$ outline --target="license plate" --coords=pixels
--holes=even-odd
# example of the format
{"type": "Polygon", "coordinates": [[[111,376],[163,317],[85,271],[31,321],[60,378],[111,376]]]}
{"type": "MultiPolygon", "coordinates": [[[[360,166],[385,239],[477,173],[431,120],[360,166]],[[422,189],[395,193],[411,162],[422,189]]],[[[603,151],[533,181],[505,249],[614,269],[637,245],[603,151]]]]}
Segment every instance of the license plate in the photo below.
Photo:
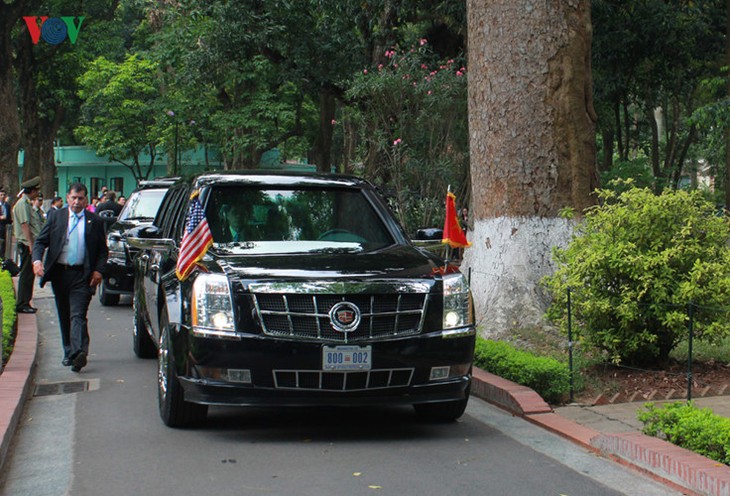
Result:
{"type": "Polygon", "coordinates": [[[335,370],[339,371],[358,370],[370,370],[372,365],[372,346],[323,346],[322,370],[335,370]]]}

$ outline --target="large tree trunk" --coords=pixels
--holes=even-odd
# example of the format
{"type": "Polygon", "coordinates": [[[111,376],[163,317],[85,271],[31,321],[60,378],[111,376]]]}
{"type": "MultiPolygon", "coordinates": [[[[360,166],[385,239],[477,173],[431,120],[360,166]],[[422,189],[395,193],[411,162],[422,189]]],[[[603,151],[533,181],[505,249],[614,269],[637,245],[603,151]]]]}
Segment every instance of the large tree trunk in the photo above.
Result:
{"type": "Polygon", "coordinates": [[[595,114],[593,109],[590,59],[591,33],[589,0],[566,1],[508,0],[468,0],[469,56],[469,112],[473,218],[472,248],[466,250],[464,264],[470,270],[481,334],[500,334],[514,327],[540,325],[549,300],[539,287],[540,278],[552,272],[551,248],[568,242],[574,223],[559,217],[561,210],[571,207],[578,214],[595,203],[591,193],[597,185],[595,158],[595,114]]]}
{"type": "Polygon", "coordinates": [[[12,37],[13,28],[23,14],[28,2],[18,1],[10,4],[0,1],[0,160],[0,186],[8,192],[11,198],[19,190],[18,171],[18,153],[20,145],[20,127],[17,102],[16,98],[12,62],[13,58],[12,37]]]}
{"type": "Polygon", "coordinates": [[[314,146],[314,159],[318,172],[331,172],[331,157],[333,130],[333,124],[336,108],[336,103],[335,96],[331,89],[327,88],[321,88],[319,96],[319,131],[314,146]]]}
{"type": "MultiPolygon", "coordinates": [[[[18,73],[18,79],[22,81],[21,90],[20,108],[22,117],[22,144],[24,151],[23,172],[22,181],[40,175],[42,156],[42,146],[41,125],[39,121],[39,110],[38,106],[39,100],[36,85],[35,73],[36,73],[33,55],[33,46],[29,38],[25,37],[18,45],[17,56],[15,67],[18,73]]],[[[43,183],[45,178],[41,177],[43,183]]]]}

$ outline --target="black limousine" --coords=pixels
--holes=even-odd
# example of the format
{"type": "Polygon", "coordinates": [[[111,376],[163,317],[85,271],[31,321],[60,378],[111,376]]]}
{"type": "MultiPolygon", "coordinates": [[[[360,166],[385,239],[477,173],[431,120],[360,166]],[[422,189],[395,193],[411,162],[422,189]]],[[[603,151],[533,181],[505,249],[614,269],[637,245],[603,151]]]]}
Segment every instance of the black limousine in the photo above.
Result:
{"type": "Polygon", "coordinates": [[[469,397],[475,333],[472,301],[466,278],[457,267],[412,244],[373,185],[357,177],[317,174],[268,173],[211,173],[180,180],[168,189],[154,222],[129,234],[128,243],[140,250],[135,265],[133,347],[138,357],[158,358],[158,395],[160,415],[167,426],[180,427],[204,422],[209,405],[308,406],[413,405],[416,413],[437,420],[454,420],[463,414],[469,397]]]}

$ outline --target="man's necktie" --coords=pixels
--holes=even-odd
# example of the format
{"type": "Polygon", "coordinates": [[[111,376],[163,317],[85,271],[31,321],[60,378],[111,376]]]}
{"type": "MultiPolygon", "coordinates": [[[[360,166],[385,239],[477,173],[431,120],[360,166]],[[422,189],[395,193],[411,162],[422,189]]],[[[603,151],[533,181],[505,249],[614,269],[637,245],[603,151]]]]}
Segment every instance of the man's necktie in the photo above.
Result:
{"type": "Polygon", "coordinates": [[[67,258],[68,260],[68,265],[80,265],[82,261],[79,246],[79,232],[77,228],[83,216],[83,212],[82,214],[74,214],[71,227],[69,231],[68,242],[69,241],[67,258]]]}

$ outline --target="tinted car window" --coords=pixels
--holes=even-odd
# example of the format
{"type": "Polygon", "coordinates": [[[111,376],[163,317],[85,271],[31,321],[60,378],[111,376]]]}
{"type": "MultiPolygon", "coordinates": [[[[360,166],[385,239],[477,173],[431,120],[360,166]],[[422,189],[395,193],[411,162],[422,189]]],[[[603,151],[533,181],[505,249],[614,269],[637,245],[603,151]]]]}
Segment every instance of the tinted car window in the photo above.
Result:
{"type": "Polygon", "coordinates": [[[175,222],[178,217],[187,213],[186,208],[187,188],[183,187],[174,187],[169,190],[163,200],[160,208],[155,219],[154,223],[161,231],[162,237],[176,239],[175,222]]]}
{"type": "Polygon", "coordinates": [[[206,216],[216,244],[229,244],[237,242],[249,242],[242,249],[271,253],[298,251],[316,251],[331,246],[345,245],[353,249],[370,250],[390,245],[394,242],[393,236],[366,196],[359,190],[343,188],[339,189],[327,188],[267,189],[238,186],[213,188],[209,193],[206,208],[206,216]]]}
{"type": "Polygon", "coordinates": [[[155,190],[140,190],[132,194],[125,205],[117,220],[153,220],[159,208],[166,191],[165,189],[155,190]]]}

